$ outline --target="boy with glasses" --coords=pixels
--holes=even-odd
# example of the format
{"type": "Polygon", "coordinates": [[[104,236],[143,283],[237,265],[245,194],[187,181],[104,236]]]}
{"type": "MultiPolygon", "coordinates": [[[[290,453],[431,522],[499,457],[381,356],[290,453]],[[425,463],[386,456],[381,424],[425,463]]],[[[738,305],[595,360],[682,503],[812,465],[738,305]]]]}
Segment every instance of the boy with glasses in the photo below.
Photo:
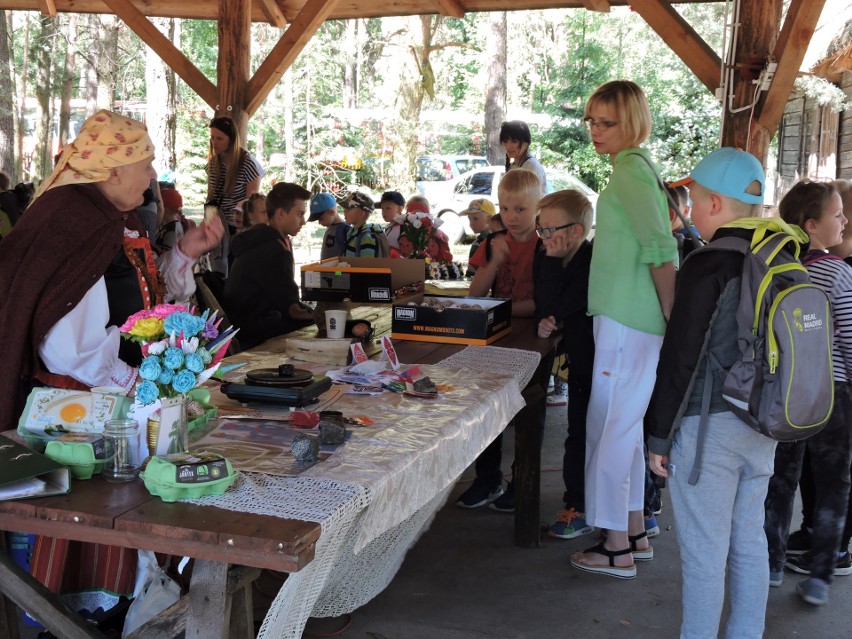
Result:
{"type": "Polygon", "coordinates": [[[553,332],[561,329],[563,334],[557,355],[564,354],[569,364],[568,389],[568,433],[564,443],[563,476],[566,489],[563,498],[565,506],[548,530],[549,537],[571,539],[593,532],[594,528],[587,523],[585,512],[585,482],[584,478],[587,410],[591,391],[591,382],[594,359],[593,320],[588,314],[588,290],[592,245],[586,239],[591,228],[593,209],[588,199],[577,190],[563,190],[545,196],[539,204],[539,219],[536,231],[543,243],[545,254],[535,276],[536,317],[540,318],[537,329],[539,337],[549,338],[553,332]]]}

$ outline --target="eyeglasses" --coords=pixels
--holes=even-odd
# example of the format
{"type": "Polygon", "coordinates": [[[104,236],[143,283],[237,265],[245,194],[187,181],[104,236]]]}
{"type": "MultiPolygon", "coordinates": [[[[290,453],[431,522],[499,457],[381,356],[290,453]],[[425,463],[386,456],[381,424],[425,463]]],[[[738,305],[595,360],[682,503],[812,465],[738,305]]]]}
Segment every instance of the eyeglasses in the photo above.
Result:
{"type": "Polygon", "coordinates": [[[556,231],[569,228],[579,223],[570,223],[554,227],[543,227],[537,226],[535,230],[538,236],[543,239],[550,239],[556,231]]]}
{"type": "Polygon", "coordinates": [[[614,127],[619,124],[619,122],[607,120],[603,120],[597,121],[590,117],[586,117],[583,121],[589,130],[594,129],[600,131],[605,131],[610,129],[614,127]]]}

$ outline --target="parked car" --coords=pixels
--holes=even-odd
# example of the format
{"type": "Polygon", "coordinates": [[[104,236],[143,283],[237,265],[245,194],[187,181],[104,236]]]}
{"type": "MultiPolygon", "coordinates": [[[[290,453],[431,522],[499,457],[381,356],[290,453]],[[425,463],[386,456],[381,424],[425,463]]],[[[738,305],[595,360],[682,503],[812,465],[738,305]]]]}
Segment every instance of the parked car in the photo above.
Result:
{"type": "Polygon", "coordinates": [[[472,155],[428,155],[416,158],[416,185],[418,193],[426,197],[431,202],[445,200],[451,193],[449,186],[450,182],[467,172],[475,169],[488,166],[488,162],[485,157],[472,155]]]}
{"type": "MultiPolygon", "coordinates": [[[[442,229],[453,243],[459,241],[464,234],[472,234],[465,216],[459,216],[458,212],[465,210],[468,206],[470,201],[476,198],[487,197],[499,208],[498,195],[498,185],[505,172],[505,167],[501,165],[490,165],[467,172],[449,183],[449,190],[445,199],[430,200],[432,211],[444,220],[442,229]]],[[[576,189],[588,197],[594,207],[599,196],[596,192],[570,173],[548,168],[544,168],[547,178],[547,193],[567,189],[576,189]]]]}

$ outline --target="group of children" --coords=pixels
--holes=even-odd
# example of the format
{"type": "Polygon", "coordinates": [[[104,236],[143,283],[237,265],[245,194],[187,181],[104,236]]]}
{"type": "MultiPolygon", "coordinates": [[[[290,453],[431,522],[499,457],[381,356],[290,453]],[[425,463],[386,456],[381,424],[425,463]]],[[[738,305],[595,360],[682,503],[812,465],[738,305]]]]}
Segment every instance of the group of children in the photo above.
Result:
{"type": "MultiPolygon", "coordinates": [[[[541,338],[562,330],[561,346],[568,358],[568,432],[564,453],[565,509],[550,530],[552,537],[572,538],[601,529],[602,541],[570,558],[579,570],[627,579],[637,576],[636,562],[654,559],[645,523],[645,442],[651,471],[668,480],[683,566],[683,637],[717,637],[725,596],[726,574],[731,594],[726,636],[761,637],[769,587],[781,584],[783,567],[811,576],[796,587],[806,603],[826,604],[832,576],[852,574],[848,545],[852,530],[849,514],[852,425],[852,268],[846,263],[852,250],[852,233],[845,233],[846,215],[852,213],[852,192],[848,186],[801,182],[780,203],[780,219],[760,217],[766,178],[758,160],[744,151],[724,147],[704,157],[672,195],[685,207],[684,186],[692,202],[691,219],[697,233],[711,242],[730,235],[750,239],[757,228],[792,232],[795,223],[808,235],[809,249],[803,260],[814,283],[826,290],[833,306],[835,407],[827,428],[807,441],[781,445],[745,425],[730,409],[722,395],[723,375],[708,375],[709,356],[727,370],[739,355],[736,320],[744,256],[733,251],[700,251],[693,232],[679,229],[649,155],[639,146],[650,135],[650,109],[639,86],[619,80],[602,86],[587,102],[585,120],[597,152],[611,156],[614,169],[609,183],[599,196],[594,244],[587,241],[592,216],[589,201],[577,191],[561,191],[541,198],[537,177],[527,170],[509,170],[499,186],[500,211],[507,230],[482,237],[469,262],[475,271],[470,294],[512,298],[514,316],[536,316],[541,338]],[[805,520],[801,529],[788,538],[793,497],[801,477],[805,520]],[[705,383],[710,386],[707,436],[698,437],[705,383]],[[703,461],[699,478],[691,484],[689,475],[699,447],[703,461]]],[[[458,498],[457,506],[513,512],[512,482],[503,488],[499,437],[476,459],[474,481],[458,498]]]]}

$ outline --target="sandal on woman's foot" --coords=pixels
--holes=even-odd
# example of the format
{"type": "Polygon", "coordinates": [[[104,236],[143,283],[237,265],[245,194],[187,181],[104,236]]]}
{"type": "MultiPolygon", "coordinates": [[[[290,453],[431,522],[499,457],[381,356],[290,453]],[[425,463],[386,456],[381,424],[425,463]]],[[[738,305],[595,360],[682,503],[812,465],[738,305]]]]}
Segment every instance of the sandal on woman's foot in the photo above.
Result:
{"type": "Polygon", "coordinates": [[[602,574],[622,579],[631,579],[635,578],[637,573],[635,564],[623,567],[615,565],[614,558],[620,556],[631,554],[630,548],[614,551],[605,548],[603,543],[601,543],[585,550],[571,559],[571,565],[585,572],[602,574]],[[579,556],[595,553],[608,558],[610,565],[591,565],[579,562],[575,557],[579,558],[579,556]]]}
{"type": "Polygon", "coordinates": [[[637,541],[648,537],[647,532],[643,531],[642,533],[635,535],[629,535],[628,539],[630,543],[630,548],[633,555],[634,561],[651,561],[654,557],[654,550],[650,543],[646,549],[638,549],[636,543],[637,541]]]}

